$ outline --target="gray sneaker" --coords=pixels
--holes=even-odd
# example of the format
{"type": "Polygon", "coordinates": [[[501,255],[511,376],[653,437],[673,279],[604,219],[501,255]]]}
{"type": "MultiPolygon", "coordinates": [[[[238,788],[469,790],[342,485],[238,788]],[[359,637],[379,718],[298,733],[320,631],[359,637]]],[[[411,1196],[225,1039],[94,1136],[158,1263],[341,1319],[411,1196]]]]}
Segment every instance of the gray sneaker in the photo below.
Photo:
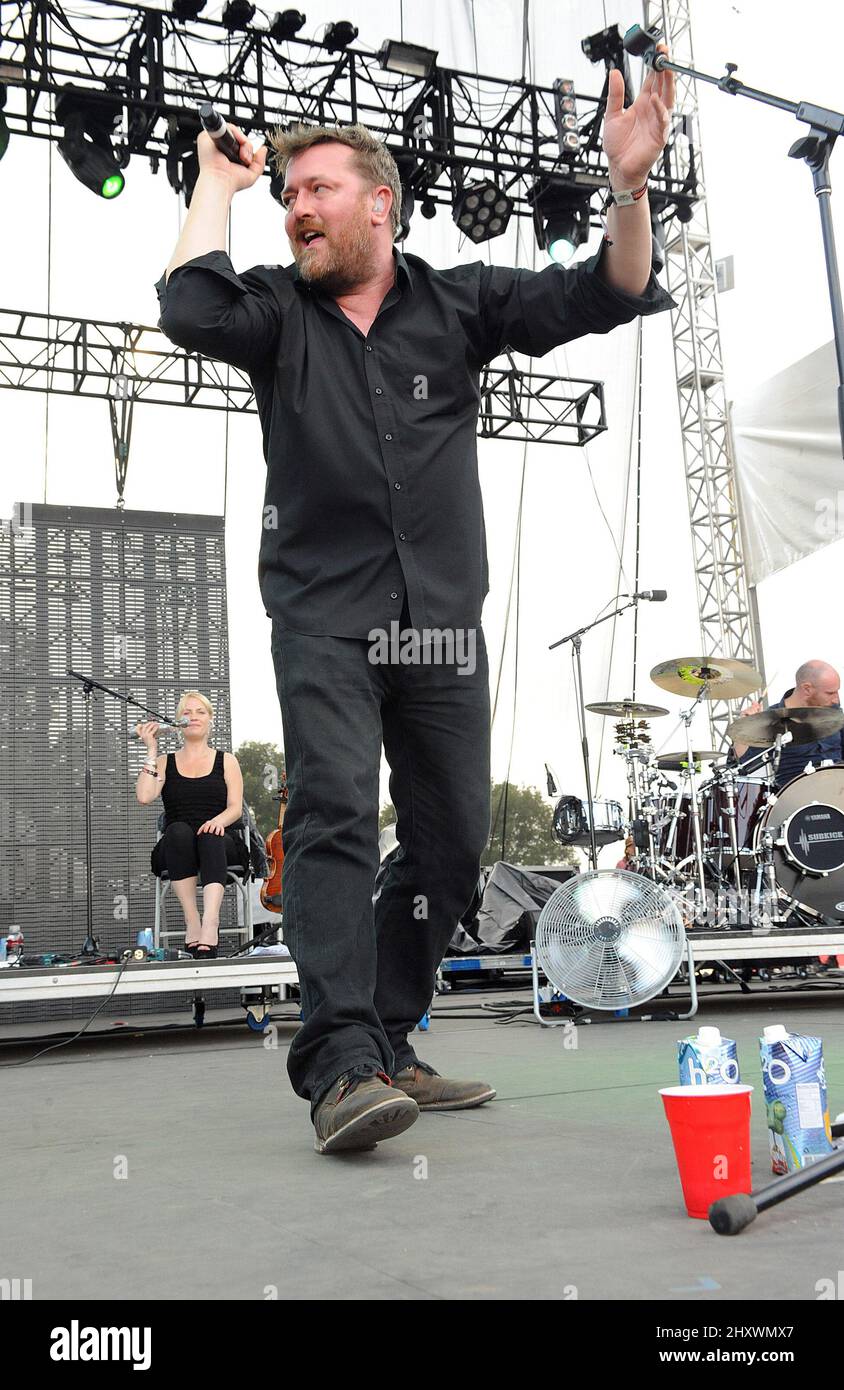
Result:
{"type": "Polygon", "coordinates": [[[383,1072],[365,1074],[359,1069],[353,1069],[338,1077],[317,1105],[313,1118],[316,1151],[320,1153],[374,1148],[378,1140],[396,1136],[410,1127],[419,1116],[419,1108],[413,1099],[391,1084],[389,1077],[383,1072]]]}

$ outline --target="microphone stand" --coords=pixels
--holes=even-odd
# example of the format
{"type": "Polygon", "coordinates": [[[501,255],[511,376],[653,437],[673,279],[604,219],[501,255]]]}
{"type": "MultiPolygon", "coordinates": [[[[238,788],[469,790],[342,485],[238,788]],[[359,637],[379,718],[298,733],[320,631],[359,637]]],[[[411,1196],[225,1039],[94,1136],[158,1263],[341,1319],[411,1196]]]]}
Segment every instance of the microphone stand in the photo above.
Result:
{"type": "Polygon", "coordinates": [[[586,715],[583,690],[581,655],[582,637],[593,628],[638,604],[638,599],[634,597],[630,602],[617,608],[584,627],[559,639],[548,647],[550,651],[561,645],[571,642],[575,653],[577,678],[576,687],[581,735],[581,747],[585,776],[589,821],[590,849],[589,856],[592,869],[597,870],[597,847],[595,829],[594,802],[592,792],[588,741],[586,731],[586,715]]]}
{"type": "Polygon", "coordinates": [[[82,954],[85,958],[99,955],[99,944],[93,933],[92,833],[92,784],[90,750],[91,697],[93,690],[100,690],[125,703],[130,704],[151,715],[161,724],[177,727],[170,721],[150,710],[136,701],[89,677],[68,668],[67,674],[82,683],[82,692],[85,699],[85,832],[86,854],[86,912],[87,932],[82,954]]]}
{"type": "Polygon", "coordinates": [[[838,375],[837,400],[841,449],[844,456],[844,314],[831,209],[831,183],[829,159],[837,137],[844,133],[844,114],[806,101],[794,102],[749,86],[733,75],[738,65],[726,62],[726,74],[719,78],[676,63],[655,50],[660,37],[636,25],[625,36],[624,46],[630,52],[642,56],[645,62],[658,71],[668,70],[716,86],[727,94],[743,96],[790,113],[810,128],[808,133],[792,144],[788,151],[788,157],[804,160],[811,172],[820,215],[828,286],[831,306],[838,375]]]}

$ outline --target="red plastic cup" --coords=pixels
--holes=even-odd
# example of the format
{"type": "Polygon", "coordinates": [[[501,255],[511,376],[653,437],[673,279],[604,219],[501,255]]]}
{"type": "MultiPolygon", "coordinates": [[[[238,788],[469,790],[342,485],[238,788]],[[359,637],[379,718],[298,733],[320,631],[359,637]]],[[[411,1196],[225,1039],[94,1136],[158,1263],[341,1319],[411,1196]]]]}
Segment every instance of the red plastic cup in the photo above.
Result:
{"type": "Polygon", "coordinates": [[[752,1086],[743,1084],[720,1084],[701,1086],[673,1086],[660,1090],[673,1142],[686,1209],[690,1217],[706,1219],[710,1205],[718,1199],[738,1193],[751,1193],[750,1128],[752,1086]]]}

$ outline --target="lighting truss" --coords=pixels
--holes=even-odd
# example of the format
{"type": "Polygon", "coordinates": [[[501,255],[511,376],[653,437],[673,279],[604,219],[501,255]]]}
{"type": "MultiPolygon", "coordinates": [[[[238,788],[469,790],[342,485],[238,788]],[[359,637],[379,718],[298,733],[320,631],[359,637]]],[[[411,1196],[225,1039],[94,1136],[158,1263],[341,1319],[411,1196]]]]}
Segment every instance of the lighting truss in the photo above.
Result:
{"type": "MultiPolygon", "coordinates": [[[[156,328],[0,308],[0,387],[104,399],[114,408],[136,402],[257,413],[248,373],[176,347],[156,328]]],[[[480,377],[481,409],[478,432],[480,437],[581,446],[606,429],[603,383],[521,370],[510,353],[484,368],[480,377]]]]}
{"type": "MultiPolygon", "coordinates": [[[[410,187],[433,202],[450,204],[464,184],[490,179],[512,200],[516,216],[533,216],[528,194],[537,179],[552,174],[591,179],[597,189],[607,185],[606,165],[598,138],[604,99],[577,92],[577,118],[582,137],[579,150],[560,150],[558,139],[559,92],[553,88],[435,66],[426,79],[383,70],[379,54],[346,49],[329,53],[319,41],[294,38],[279,43],[262,27],[233,32],[203,15],[186,24],[165,11],[112,0],[97,6],[96,34],[85,34],[85,17],[67,14],[58,0],[18,0],[3,5],[5,28],[0,39],[0,81],[9,87],[5,117],[10,131],[57,141],[62,132],[54,117],[55,98],[66,84],[88,89],[112,104],[119,119],[114,143],[118,153],[148,157],[155,172],[168,151],[167,120],[210,99],[230,121],[254,135],[279,125],[363,123],[394,152],[405,151],[416,157],[410,187]],[[102,18],[112,17],[120,37],[104,40],[102,18]]],[[[673,170],[689,167],[689,156],[668,151],[650,180],[652,188],[667,195],[689,193],[673,170]]],[[[679,125],[671,138],[682,143],[686,135],[679,125]]]]}

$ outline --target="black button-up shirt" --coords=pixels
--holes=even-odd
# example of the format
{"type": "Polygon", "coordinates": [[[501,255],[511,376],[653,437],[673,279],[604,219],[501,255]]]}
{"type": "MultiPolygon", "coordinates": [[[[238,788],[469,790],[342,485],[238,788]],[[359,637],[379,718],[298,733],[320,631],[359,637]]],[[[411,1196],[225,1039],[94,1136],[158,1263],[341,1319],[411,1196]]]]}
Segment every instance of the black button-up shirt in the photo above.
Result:
{"type": "Polygon", "coordinates": [[[209,252],[178,267],[156,285],[161,311],[159,327],[175,344],[247,370],[253,385],[268,469],[259,562],[261,594],[267,614],[300,633],[364,638],[400,617],[405,596],[414,629],[477,627],[488,586],[487,554],[476,447],[480,369],[508,347],[536,357],[582,334],[599,333],[674,304],[652,275],[642,297],[615,292],[595,273],[603,250],[575,268],[514,269],[475,262],[440,271],[394,247],[396,278],[366,336],[332,299],[302,279],[296,266],[261,265],[238,275],[224,252],[209,252]]]}

